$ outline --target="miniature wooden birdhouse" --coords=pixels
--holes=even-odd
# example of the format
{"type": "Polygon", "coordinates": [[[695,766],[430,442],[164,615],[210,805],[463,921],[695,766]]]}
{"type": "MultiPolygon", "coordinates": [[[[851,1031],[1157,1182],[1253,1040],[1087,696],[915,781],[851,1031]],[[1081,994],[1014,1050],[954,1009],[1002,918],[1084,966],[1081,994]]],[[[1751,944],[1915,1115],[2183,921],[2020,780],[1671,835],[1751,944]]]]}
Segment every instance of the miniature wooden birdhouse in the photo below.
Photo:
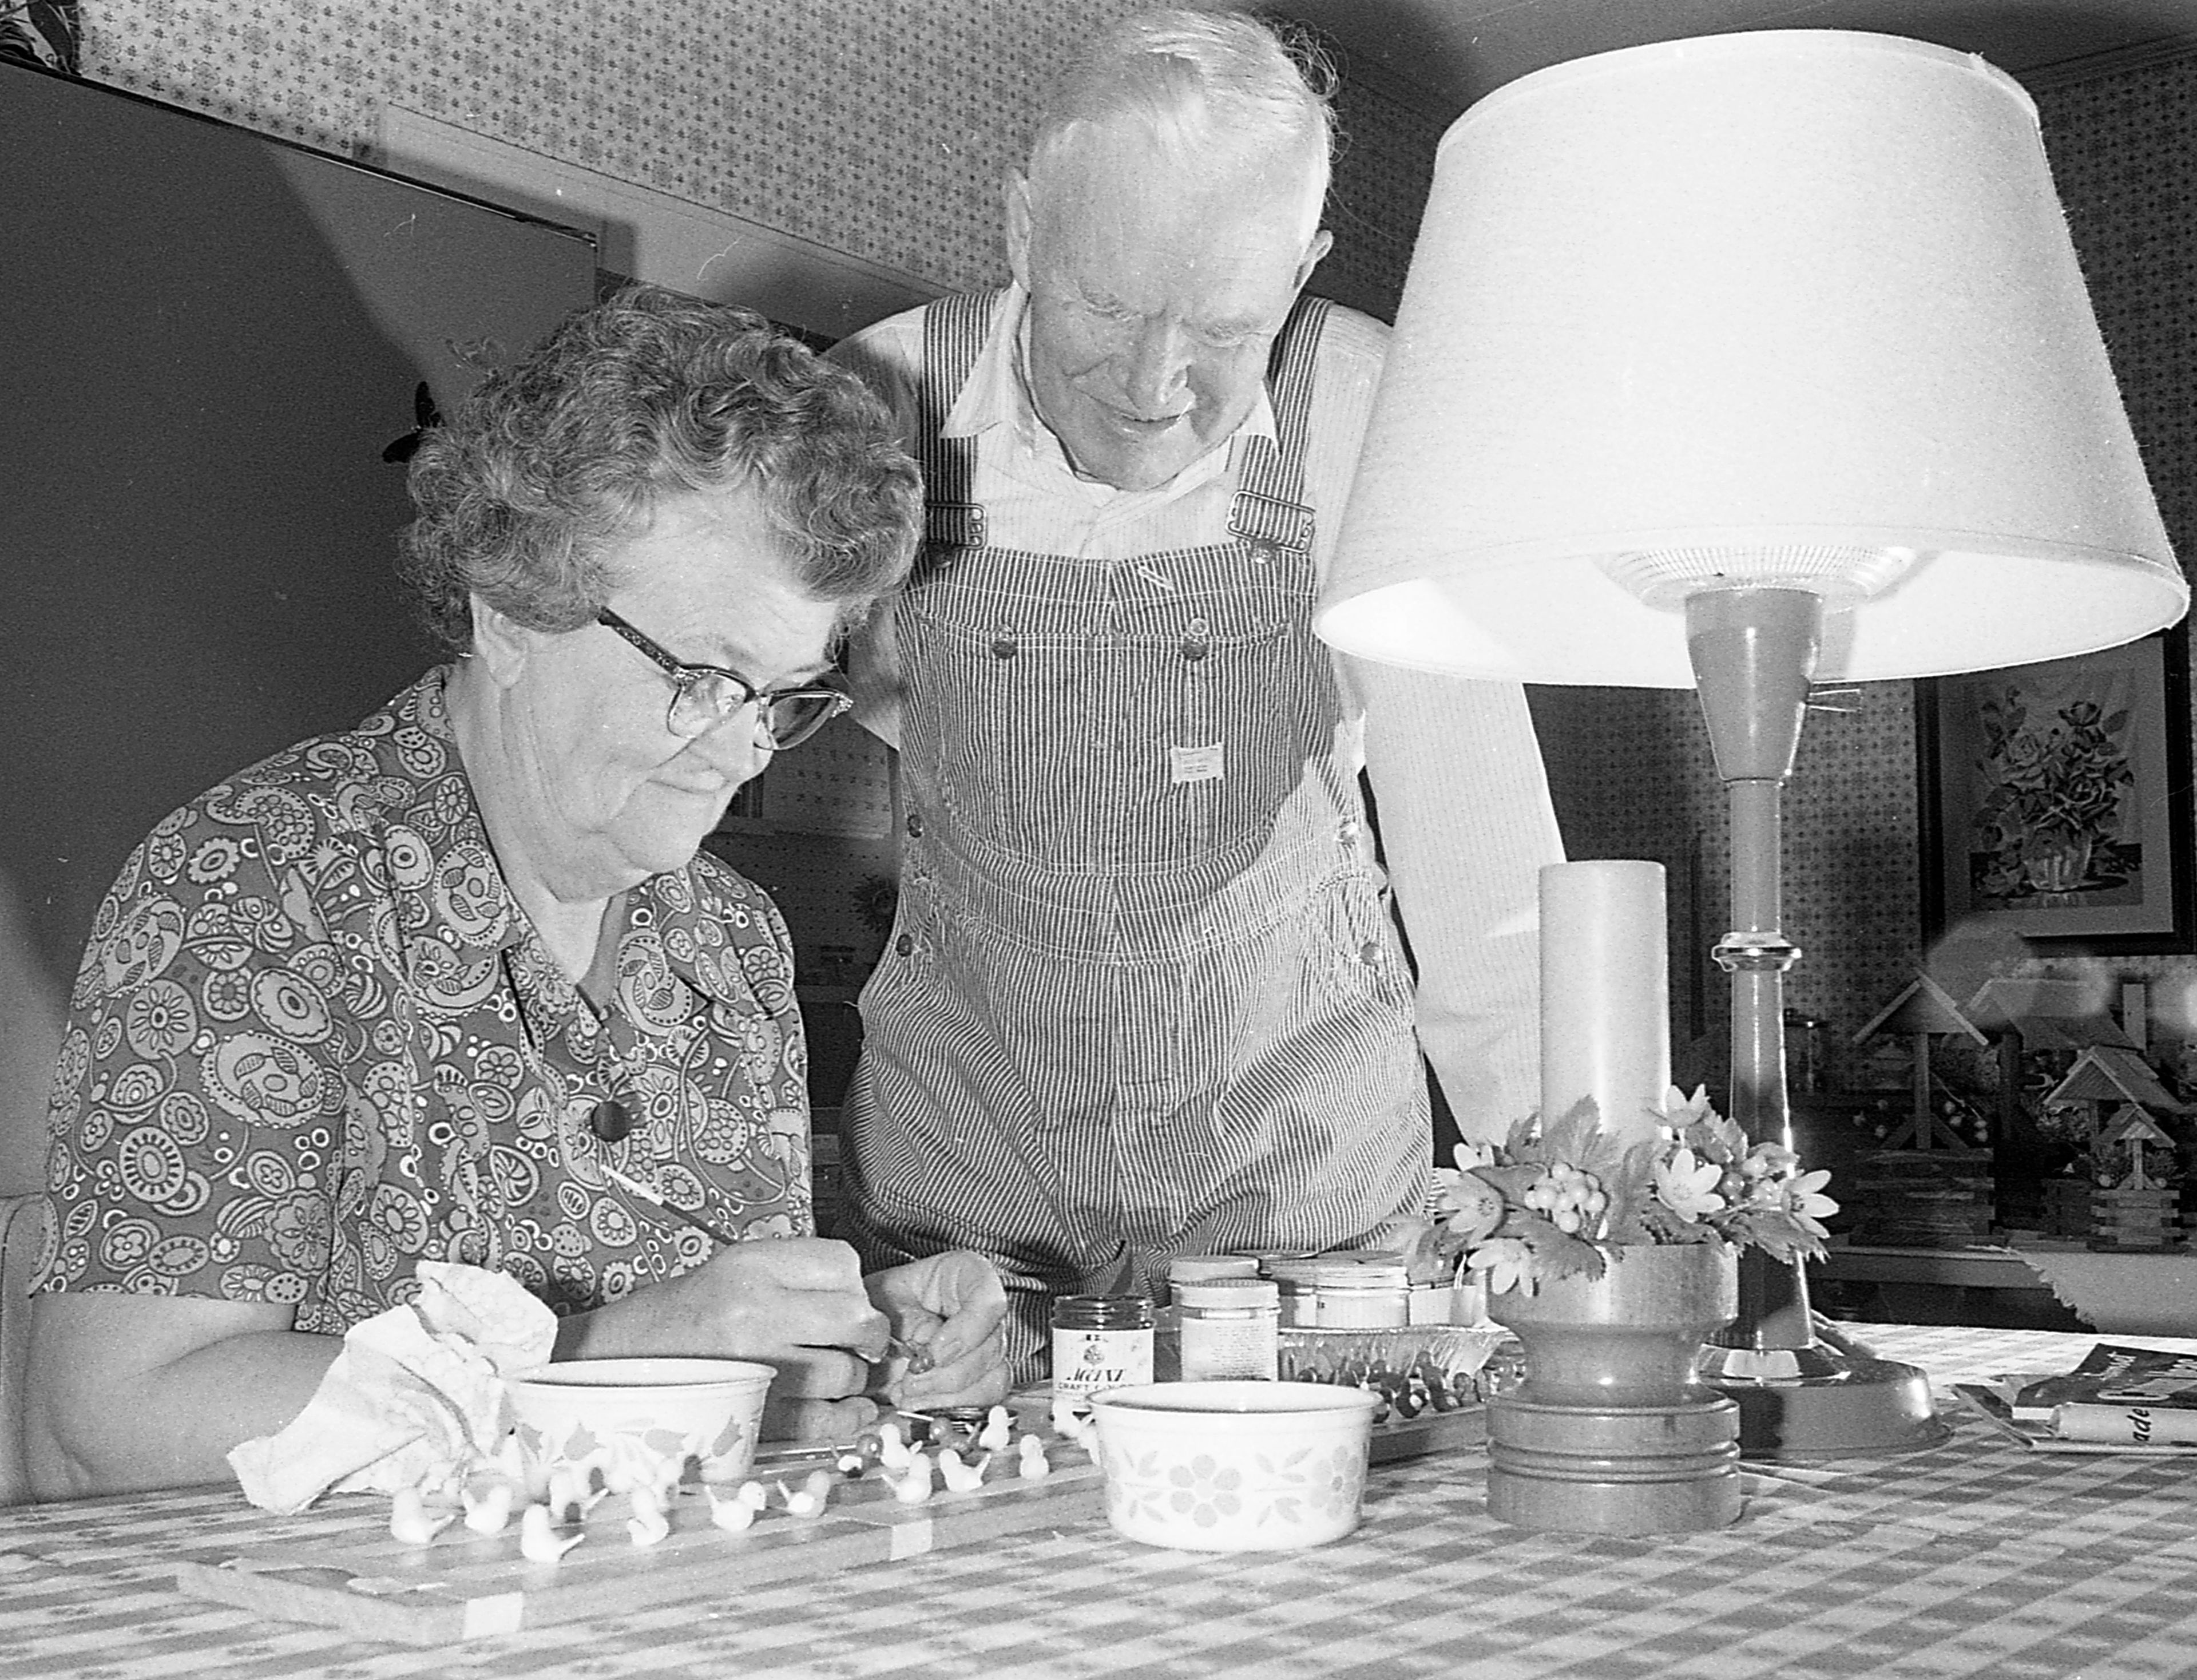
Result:
{"type": "Polygon", "coordinates": [[[1937,1115],[1933,1092],[1932,1055],[1933,1040],[1960,1037],[1979,1048],[1988,1048],[1990,1041],[1939,985],[1926,975],[1918,976],[1853,1037],[1857,1046],[1882,1035],[1905,1037],[1911,1047],[1911,1102],[1909,1118],[1885,1140],[1887,1150],[1907,1147],[1921,1152],[1939,1148],[1958,1151],[1967,1148],[1962,1139],[1937,1115]]]}
{"type": "Polygon", "coordinates": [[[2167,1249],[2183,1247],[2184,1237],[2178,1214],[2181,1171],[2177,1146],[2162,1121],[2190,1110],[2169,1093],[2138,1051],[2131,1048],[2099,1045],[2086,1049],[2047,1098],[2048,1104],[2084,1104],[2091,1107],[2088,1246],[2101,1249],[2167,1249]]]}
{"type": "Polygon", "coordinates": [[[1990,1042],[1937,982],[1920,974],[1852,1037],[1857,1046],[1886,1036],[1904,1039],[1909,1046],[1911,1098],[1907,1118],[1886,1138],[1884,1148],[1864,1157],[1853,1237],[1857,1243],[1956,1248],[1980,1240],[1990,1233],[1993,1189],[1990,1152],[1967,1143],[1939,1110],[1932,1064],[1933,1043],[1949,1037],[1985,1049],[1990,1042]]]}
{"type": "Polygon", "coordinates": [[[2101,1157],[2118,1159],[2125,1155],[2126,1165],[2120,1184],[2132,1189],[2164,1188],[2167,1181],[2167,1172],[2154,1165],[2147,1171],[2147,1155],[2161,1151],[2170,1158],[2175,1154],[2175,1141],[2138,1108],[2131,1106],[2124,1109],[2101,1136],[2098,1148],[2101,1157]]]}
{"type": "Polygon", "coordinates": [[[2094,1046],[2141,1051],[2142,1046],[2113,1016],[2106,989],[2093,979],[2026,976],[1991,977],[1982,983],[1964,1005],[1967,1017],[1997,1041],[1999,1104],[1993,1139],[1994,1169],[1999,1217],[2008,1227],[2081,1240],[2090,1233],[2089,1173],[2068,1168],[2068,1150],[2079,1146],[2048,1123],[2042,1098],[2062,1078],[2076,1057],[2094,1046]]]}

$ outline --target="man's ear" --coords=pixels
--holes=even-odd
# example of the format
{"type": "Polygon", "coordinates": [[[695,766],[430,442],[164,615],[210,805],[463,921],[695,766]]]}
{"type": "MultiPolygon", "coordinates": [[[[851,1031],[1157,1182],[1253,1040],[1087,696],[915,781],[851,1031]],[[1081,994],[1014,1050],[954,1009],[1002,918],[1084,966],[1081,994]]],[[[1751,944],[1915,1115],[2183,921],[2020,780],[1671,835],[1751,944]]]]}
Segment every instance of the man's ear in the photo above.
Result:
{"type": "Polygon", "coordinates": [[[472,657],[497,686],[507,686],[515,680],[536,642],[536,634],[487,603],[477,592],[468,595],[472,627],[472,657]]]}
{"type": "Polygon", "coordinates": [[[1330,230],[1322,228],[1315,235],[1307,246],[1296,273],[1295,286],[1297,291],[1301,291],[1317,266],[1332,247],[1333,237],[1330,230]]]}
{"type": "Polygon", "coordinates": [[[1019,171],[1011,171],[1003,182],[1006,249],[1014,281],[1026,291],[1029,289],[1029,252],[1034,219],[1028,177],[1019,171]]]}

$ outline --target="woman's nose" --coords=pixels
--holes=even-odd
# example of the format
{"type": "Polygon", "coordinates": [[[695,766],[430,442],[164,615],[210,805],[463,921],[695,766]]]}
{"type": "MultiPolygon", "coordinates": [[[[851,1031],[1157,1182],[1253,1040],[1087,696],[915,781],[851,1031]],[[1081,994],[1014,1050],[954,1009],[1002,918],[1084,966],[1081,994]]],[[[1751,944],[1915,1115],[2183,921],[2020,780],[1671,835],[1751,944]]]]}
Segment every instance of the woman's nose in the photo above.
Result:
{"type": "Polygon", "coordinates": [[[767,768],[774,754],[754,704],[739,708],[691,742],[688,750],[699,755],[737,787],[767,768]]]}

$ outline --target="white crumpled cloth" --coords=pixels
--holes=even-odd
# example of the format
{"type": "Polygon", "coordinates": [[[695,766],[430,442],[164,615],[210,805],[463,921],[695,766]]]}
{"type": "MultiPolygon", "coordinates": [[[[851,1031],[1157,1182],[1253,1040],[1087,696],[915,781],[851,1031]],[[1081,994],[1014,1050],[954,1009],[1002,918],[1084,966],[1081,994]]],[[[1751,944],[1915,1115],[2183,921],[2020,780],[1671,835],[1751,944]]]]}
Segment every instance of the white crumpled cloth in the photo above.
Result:
{"type": "Polygon", "coordinates": [[[228,1455],[246,1498],[255,1505],[284,1515],[303,1510],[324,1492],[380,1492],[458,1484],[473,1467],[494,1456],[510,1427],[502,1378],[548,1360],[556,1333],[556,1316],[514,1279],[502,1273],[461,1264],[422,1260],[416,1269],[421,1284],[416,1300],[355,1325],[306,1408],[278,1434],[243,1442],[228,1455]]]}

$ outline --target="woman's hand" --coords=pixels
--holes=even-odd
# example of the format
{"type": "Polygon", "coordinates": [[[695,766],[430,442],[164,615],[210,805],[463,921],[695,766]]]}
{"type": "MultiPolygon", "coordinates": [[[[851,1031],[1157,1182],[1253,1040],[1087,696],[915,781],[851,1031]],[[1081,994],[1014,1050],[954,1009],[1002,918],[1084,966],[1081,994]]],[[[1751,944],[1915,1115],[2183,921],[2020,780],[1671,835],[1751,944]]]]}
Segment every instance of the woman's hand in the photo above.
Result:
{"type": "Polygon", "coordinates": [[[901,1348],[887,1364],[887,1387],[896,1403],[903,1406],[992,1405],[1005,1399],[1010,1384],[1002,1330],[1006,1308],[1006,1294],[993,1264],[973,1251],[952,1251],[872,1274],[865,1280],[870,1299],[889,1320],[901,1348]]]}
{"type": "Polygon", "coordinates": [[[654,1354],[731,1358],[770,1364],[775,1371],[761,1432],[768,1440],[848,1440],[876,1417],[877,1405],[869,1399],[872,1366],[884,1358],[891,1330],[886,1317],[872,1306],[852,1248],[818,1237],[758,1239],[727,1245],[696,1270],[646,1287],[617,1302],[560,1320],[556,1359],[654,1354]]]}

